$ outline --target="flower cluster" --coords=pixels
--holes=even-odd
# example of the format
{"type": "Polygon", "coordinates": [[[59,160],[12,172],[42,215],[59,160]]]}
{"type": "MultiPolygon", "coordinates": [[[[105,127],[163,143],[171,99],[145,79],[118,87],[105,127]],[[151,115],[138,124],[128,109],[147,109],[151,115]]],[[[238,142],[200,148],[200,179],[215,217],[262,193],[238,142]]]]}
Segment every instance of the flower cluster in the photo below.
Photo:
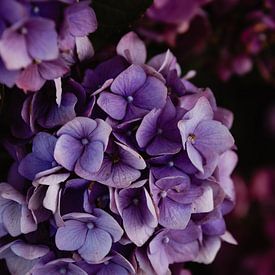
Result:
{"type": "MultiPolygon", "coordinates": [[[[223,240],[230,243],[236,242],[226,229],[224,215],[232,210],[235,200],[234,186],[230,176],[237,162],[237,157],[234,151],[234,140],[229,130],[232,126],[233,116],[231,112],[217,106],[214,96],[210,89],[200,89],[182,77],[177,60],[170,51],[155,56],[146,63],[146,47],[134,32],[130,32],[121,39],[117,46],[117,55],[93,68],[86,70],[82,84],[69,77],[55,83],[49,82],[35,94],[11,96],[11,103],[15,110],[9,121],[11,137],[4,139],[4,146],[14,159],[6,183],[0,183],[0,234],[7,237],[5,245],[1,247],[0,257],[5,260],[10,271],[14,274],[93,274],[165,274],[177,263],[188,262],[211,263],[219,249],[223,240]]],[[[87,5],[81,2],[73,5],[81,10],[87,5]]],[[[69,5],[66,13],[73,11],[69,5]]],[[[3,53],[3,39],[1,47],[3,53]]]]}
{"type": "Polygon", "coordinates": [[[89,5],[91,1],[63,0],[46,1],[36,0],[3,0],[0,4],[0,82],[11,87],[15,84],[25,91],[36,91],[40,89],[47,80],[52,80],[60,77],[68,72],[71,64],[78,60],[82,60],[93,55],[93,47],[87,36],[89,34],[95,31],[97,27],[97,22],[95,14],[93,10],[89,5]]]}

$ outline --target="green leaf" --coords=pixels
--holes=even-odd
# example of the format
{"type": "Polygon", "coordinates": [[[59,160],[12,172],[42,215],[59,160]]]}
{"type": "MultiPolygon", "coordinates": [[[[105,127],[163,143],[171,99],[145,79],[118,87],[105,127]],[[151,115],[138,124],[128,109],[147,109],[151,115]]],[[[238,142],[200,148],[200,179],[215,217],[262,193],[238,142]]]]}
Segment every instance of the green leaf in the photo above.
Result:
{"type": "Polygon", "coordinates": [[[92,41],[95,49],[99,49],[104,46],[111,43],[115,42],[125,33],[130,30],[135,21],[139,19],[145,12],[150,5],[152,4],[153,0],[93,0],[92,6],[95,11],[97,17],[98,23],[98,29],[92,36],[92,41]]]}

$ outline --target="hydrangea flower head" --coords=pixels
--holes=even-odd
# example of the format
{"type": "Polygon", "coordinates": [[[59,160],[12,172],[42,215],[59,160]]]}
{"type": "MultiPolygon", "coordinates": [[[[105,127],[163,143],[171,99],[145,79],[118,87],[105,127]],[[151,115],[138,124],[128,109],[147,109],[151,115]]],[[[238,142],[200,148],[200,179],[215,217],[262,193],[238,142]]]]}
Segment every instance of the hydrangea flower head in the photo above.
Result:
{"type": "MultiPolygon", "coordinates": [[[[122,37],[116,48],[117,54],[101,63],[97,62],[74,79],[74,75],[47,83],[42,89],[31,95],[23,94],[21,100],[15,104],[20,119],[11,119],[11,133],[16,133],[16,139],[10,139],[7,135],[5,146],[12,156],[14,163],[10,173],[16,169],[26,180],[19,179],[18,174],[9,177],[9,183],[0,183],[0,236],[19,238],[1,247],[0,251],[8,251],[5,257],[9,270],[14,271],[10,264],[13,259],[20,263],[26,273],[41,275],[46,273],[67,274],[167,274],[178,269],[176,264],[190,262],[209,263],[213,261],[223,241],[236,243],[226,228],[224,215],[232,210],[235,200],[234,187],[232,183],[231,174],[237,160],[233,138],[229,130],[232,125],[233,117],[232,113],[217,106],[214,95],[210,89],[200,89],[181,76],[181,71],[174,55],[169,51],[153,57],[146,63],[147,54],[145,44],[135,33],[131,32],[122,37]],[[16,129],[17,121],[24,121],[24,127],[16,129]],[[22,250],[33,251],[34,255],[23,255],[22,250]],[[46,243],[48,247],[40,246],[46,243]]],[[[36,1],[41,13],[35,19],[39,19],[47,4],[64,7],[60,11],[64,16],[58,26],[58,58],[64,60],[64,52],[60,53],[60,49],[77,49],[80,41],[96,28],[96,21],[87,1],[62,0],[50,2],[36,1]]],[[[34,45],[25,47],[28,54],[17,64],[21,74],[28,73],[28,66],[39,68],[40,74],[44,65],[57,60],[48,60],[47,49],[52,53],[51,46],[43,51],[41,44],[37,52],[30,51],[34,45]],[[44,58],[41,63],[24,65],[34,53],[44,58]]],[[[23,40],[22,45],[27,45],[26,34],[15,33],[23,40]]],[[[8,56],[4,63],[12,62],[8,56]]],[[[3,32],[13,32],[8,27],[3,32]]],[[[46,20],[53,20],[55,13],[46,20]]],[[[48,32],[56,31],[53,26],[48,32]]],[[[27,80],[27,85],[34,84],[27,80]]]]}

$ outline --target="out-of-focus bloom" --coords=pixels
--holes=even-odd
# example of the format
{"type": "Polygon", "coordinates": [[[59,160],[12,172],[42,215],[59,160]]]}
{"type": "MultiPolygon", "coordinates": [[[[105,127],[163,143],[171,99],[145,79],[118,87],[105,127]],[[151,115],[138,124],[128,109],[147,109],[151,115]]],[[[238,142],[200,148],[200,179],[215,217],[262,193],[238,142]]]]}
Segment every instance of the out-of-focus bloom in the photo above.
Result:
{"type": "Polygon", "coordinates": [[[97,26],[96,16],[93,10],[89,5],[90,1],[53,1],[50,3],[46,3],[39,1],[19,1],[15,0],[9,1],[1,1],[0,28],[0,70],[5,77],[1,77],[1,82],[11,87],[15,84],[26,92],[39,90],[47,80],[52,80],[62,76],[69,71],[69,66],[76,61],[76,59],[82,60],[86,58],[90,58],[94,53],[92,45],[87,36],[96,30],[97,26]]]}

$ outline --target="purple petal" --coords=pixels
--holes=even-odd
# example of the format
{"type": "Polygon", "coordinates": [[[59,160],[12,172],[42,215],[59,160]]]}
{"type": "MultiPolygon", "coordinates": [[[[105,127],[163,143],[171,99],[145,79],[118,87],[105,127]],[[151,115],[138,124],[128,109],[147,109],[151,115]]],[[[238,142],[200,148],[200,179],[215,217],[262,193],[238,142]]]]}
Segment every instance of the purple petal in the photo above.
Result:
{"type": "Polygon", "coordinates": [[[38,173],[42,171],[48,170],[48,169],[52,168],[52,164],[47,161],[42,160],[37,157],[32,153],[30,153],[20,162],[19,169],[20,174],[26,178],[30,180],[33,180],[38,173]]]}
{"type": "Polygon", "coordinates": [[[203,213],[212,211],[214,208],[214,201],[212,188],[209,186],[202,186],[203,190],[203,194],[193,202],[192,206],[193,210],[193,213],[203,213]]]}
{"type": "Polygon", "coordinates": [[[181,150],[182,146],[180,143],[177,143],[169,140],[163,136],[160,135],[156,136],[152,143],[147,146],[146,151],[149,155],[153,156],[167,154],[175,154],[179,152],[181,150]]]}
{"type": "MultiPolygon", "coordinates": [[[[205,149],[212,150],[216,153],[221,154],[232,147],[234,144],[234,140],[227,127],[226,127],[219,122],[217,121],[203,121],[201,122],[200,122],[196,129],[194,133],[197,138],[196,137],[195,145],[194,145],[199,151],[203,153],[205,149]]],[[[207,158],[206,154],[204,158],[207,158]]]]}
{"type": "Polygon", "coordinates": [[[159,223],[163,226],[167,228],[176,229],[185,229],[191,217],[192,207],[191,209],[191,204],[184,205],[179,203],[177,203],[172,200],[168,198],[164,198],[161,202],[159,206],[160,212],[159,223]]]}
{"type": "Polygon", "coordinates": [[[110,235],[110,234],[103,230],[98,228],[93,229],[89,230],[88,231],[85,241],[83,245],[78,251],[82,258],[86,260],[88,262],[96,262],[94,263],[101,261],[109,252],[111,248],[112,244],[112,239],[110,235]]]}
{"type": "Polygon", "coordinates": [[[91,178],[91,174],[98,171],[100,169],[103,159],[104,150],[102,142],[98,141],[94,141],[85,146],[84,150],[82,154],[77,161],[75,167],[75,173],[80,176],[86,179],[87,179],[91,178]]]}
{"type": "Polygon", "coordinates": [[[213,119],[213,111],[209,102],[205,97],[200,97],[194,107],[184,115],[183,120],[182,120],[178,122],[178,127],[180,131],[181,136],[183,145],[185,145],[189,135],[194,133],[194,131],[201,120],[209,120],[213,119]]]}
{"type": "Polygon", "coordinates": [[[117,95],[107,92],[101,92],[97,102],[100,108],[104,110],[105,112],[113,118],[117,120],[121,120],[124,118],[126,111],[127,106],[127,102],[124,98],[119,95],[117,95]]]}
{"type": "Polygon", "coordinates": [[[111,91],[115,93],[116,94],[124,96],[130,96],[140,88],[142,87],[146,80],[146,75],[144,71],[140,66],[136,65],[131,65],[130,67],[125,70],[120,74],[119,74],[113,82],[111,86],[111,91]]]}
{"type": "Polygon", "coordinates": [[[135,151],[129,147],[117,142],[115,143],[118,144],[120,148],[119,150],[120,156],[124,163],[136,169],[137,169],[141,170],[146,168],[146,163],[140,154],[139,154],[135,151]]]}
{"type": "Polygon", "coordinates": [[[62,59],[54,59],[56,60],[48,61],[43,61],[42,63],[38,64],[39,68],[39,72],[43,78],[43,79],[48,80],[53,80],[64,75],[69,71],[69,67],[66,65],[62,59]]]}
{"type": "Polygon", "coordinates": [[[59,227],[56,233],[55,240],[56,245],[58,249],[67,251],[71,251],[78,250],[84,243],[87,235],[87,231],[88,229],[86,224],[85,223],[74,220],[69,220],[65,222],[65,226],[63,227],[59,227]]]}
{"type": "Polygon", "coordinates": [[[21,224],[21,232],[24,234],[26,234],[37,230],[37,225],[34,220],[32,213],[27,207],[26,205],[23,205],[22,208],[20,224],[21,224]]]}
{"type": "Polygon", "coordinates": [[[229,129],[232,127],[234,118],[234,114],[230,111],[224,108],[222,108],[218,107],[214,114],[214,119],[221,122],[222,123],[229,129]]]}
{"type": "MultiPolygon", "coordinates": [[[[65,134],[62,135],[62,136],[58,138],[54,152],[54,157],[57,162],[68,170],[73,171],[76,163],[80,156],[82,152],[83,147],[80,141],[69,135],[65,134]]],[[[59,129],[62,131],[63,128],[59,129]]],[[[67,123],[65,126],[62,127],[66,127],[67,123]]]]}
{"type": "Polygon", "coordinates": [[[199,253],[197,257],[194,261],[199,263],[210,264],[213,262],[221,246],[221,240],[219,237],[213,236],[215,237],[205,237],[203,241],[203,245],[200,248],[199,253]]]}
{"type": "Polygon", "coordinates": [[[131,65],[131,63],[138,64],[144,64],[146,60],[146,48],[144,43],[134,32],[130,32],[128,33],[122,37],[118,44],[116,49],[117,53],[117,54],[123,56],[131,65]]]}
{"type": "Polygon", "coordinates": [[[21,257],[25,259],[31,260],[36,259],[45,255],[49,252],[49,248],[45,246],[41,245],[37,245],[27,244],[22,241],[16,241],[11,247],[11,249],[16,255],[21,257]]]}
{"type": "Polygon", "coordinates": [[[114,218],[106,212],[98,208],[97,208],[93,210],[93,213],[96,217],[97,215],[96,226],[106,231],[112,236],[113,242],[116,242],[120,240],[123,234],[123,230],[122,229],[114,218]]]}
{"type": "Polygon", "coordinates": [[[87,137],[96,129],[97,125],[96,121],[86,117],[76,117],[76,118],[65,124],[57,133],[58,136],[60,136],[64,134],[69,135],[75,138],[80,139],[84,137],[87,137]]]}
{"type": "Polygon", "coordinates": [[[101,119],[95,119],[96,123],[97,123],[97,127],[94,131],[89,134],[89,139],[95,141],[100,141],[103,145],[105,151],[106,149],[108,144],[109,138],[109,136],[112,130],[111,126],[107,123],[101,119]]]}
{"type": "Polygon", "coordinates": [[[45,160],[50,162],[53,161],[53,156],[55,145],[57,140],[56,137],[53,136],[45,132],[41,132],[37,134],[33,140],[33,151],[40,159],[45,160]]]}
{"type": "Polygon", "coordinates": [[[14,237],[20,235],[21,233],[20,218],[21,220],[21,206],[15,202],[4,209],[2,216],[3,220],[3,223],[6,229],[9,233],[10,235],[14,237]]]}
{"type": "Polygon", "coordinates": [[[75,43],[76,41],[76,50],[79,61],[83,62],[84,60],[92,58],[94,54],[94,49],[91,42],[87,36],[83,36],[85,37],[76,37],[75,43]]]}
{"type": "Polygon", "coordinates": [[[17,32],[17,31],[10,28],[5,30],[1,38],[0,45],[0,53],[3,60],[7,69],[12,70],[14,70],[24,68],[31,64],[32,60],[29,55],[27,51],[27,47],[25,37],[24,35],[17,32]]]}
{"type": "Polygon", "coordinates": [[[36,17],[29,19],[25,25],[27,29],[26,42],[27,40],[28,50],[33,59],[38,60],[52,60],[57,58],[59,53],[57,42],[57,34],[55,30],[55,25],[53,21],[43,18],[36,17]]]}
{"type": "Polygon", "coordinates": [[[89,1],[82,1],[84,2],[76,3],[74,4],[69,6],[65,11],[65,15],[66,21],[69,27],[70,33],[74,36],[85,36],[93,32],[97,29],[97,23],[96,16],[92,8],[89,7],[89,1]]]}
{"type": "Polygon", "coordinates": [[[203,159],[201,155],[197,150],[191,143],[192,142],[187,142],[187,150],[188,156],[193,165],[201,172],[204,173],[203,164],[203,159]]]}
{"type": "Polygon", "coordinates": [[[158,118],[160,114],[161,110],[154,109],[148,113],[143,119],[137,131],[136,135],[136,139],[139,146],[143,148],[147,146],[150,141],[154,138],[157,132],[157,124],[158,118]]]}
{"type": "Polygon", "coordinates": [[[38,91],[44,85],[45,81],[41,76],[38,69],[38,65],[36,64],[31,64],[25,69],[21,72],[16,80],[16,84],[17,86],[25,91],[38,91]]]}
{"type": "Polygon", "coordinates": [[[75,110],[75,106],[77,102],[77,99],[75,95],[70,93],[65,93],[62,97],[61,105],[59,106],[56,104],[51,105],[46,113],[38,117],[37,122],[43,127],[48,128],[52,128],[58,125],[63,125],[69,121],[75,118],[76,115],[75,110]]]}
{"type": "Polygon", "coordinates": [[[160,72],[164,75],[168,75],[169,71],[176,70],[178,75],[180,75],[180,68],[177,63],[177,61],[175,57],[171,52],[170,50],[165,51],[167,52],[154,56],[148,63],[148,65],[152,66],[154,68],[159,72],[160,72]]]}
{"type": "Polygon", "coordinates": [[[8,70],[3,63],[2,59],[0,57],[0,82],[6,85],[10,88],[14,85],[17,77],[20,72],[19,70],[8,70]]]}
{"type": "Polygon", "coordinates": [[[167,95],[167,89],[163,83],[158,79],[154,77],[149,76],[143,86],[137,91],[135,95],[134,104],[138,107],[148,110],[152,110],[154,108],[161,108],[165,106],[167,95]]]}
{"type": "Polygon", "coordinates": [[[56,213],[58,206],[58,201],[60,186],[59,184],[50,184],[46,192],[45,196],[43,200],[43,206],[47,209],[51,211],[53,212],[51,213],[56,213]]]}

